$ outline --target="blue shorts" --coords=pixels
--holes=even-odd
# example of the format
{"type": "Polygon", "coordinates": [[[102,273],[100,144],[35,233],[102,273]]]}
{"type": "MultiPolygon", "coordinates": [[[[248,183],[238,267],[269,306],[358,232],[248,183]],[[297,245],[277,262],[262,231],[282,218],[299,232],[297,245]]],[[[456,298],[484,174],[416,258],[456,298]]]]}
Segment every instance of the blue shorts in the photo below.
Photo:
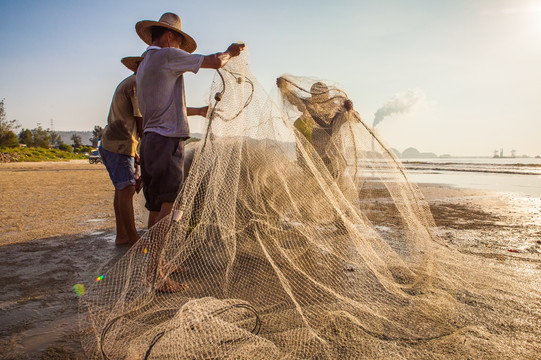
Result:
{"type": "Polygon", "coordinates": [[[122,190],[128,186],[136,184],[135,177],[135,167],[134,157],[122,154],[111,152],[101,147],[99,149],[100,155],[116,190],[122,190]]]}

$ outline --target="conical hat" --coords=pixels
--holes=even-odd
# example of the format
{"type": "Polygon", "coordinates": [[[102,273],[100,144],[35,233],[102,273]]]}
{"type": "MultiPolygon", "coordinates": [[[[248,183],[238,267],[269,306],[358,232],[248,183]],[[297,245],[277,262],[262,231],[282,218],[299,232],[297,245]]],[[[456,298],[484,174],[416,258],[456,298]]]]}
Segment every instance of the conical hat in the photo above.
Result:
{"type": "Polygon", "coordinates": [[[138,67],[144,57],[140,56],[128,56],[130,57],[125,57],[121,59],[122,64],[126,66],[129,69],[134,72],[137,72],[138,67]]]}

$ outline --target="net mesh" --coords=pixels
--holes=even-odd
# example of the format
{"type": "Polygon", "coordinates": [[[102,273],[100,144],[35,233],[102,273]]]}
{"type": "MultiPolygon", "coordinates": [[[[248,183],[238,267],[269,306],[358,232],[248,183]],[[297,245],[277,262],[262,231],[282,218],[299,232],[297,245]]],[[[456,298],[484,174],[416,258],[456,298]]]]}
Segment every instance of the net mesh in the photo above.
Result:
{"type": "Polygon", "coordinates": [[[351,107],[345,92],[329,82],[291,76],[280,77],[275,100],[264,91],[249,70],[247,50],[217,73],[211,87],[208,132],[195,147],[190,171],[170,217],[150,229],[128,253],[80,298],[80,321],[84,348],[89,358],[112,359],[211,359],[462,358],[535,358],[541,350],[541,305],[538,280],[505,267],[459,253],[445,246],[434,233],[435,225],[427,204],[417,187],[408,181],[400,164],[351,107]]]}

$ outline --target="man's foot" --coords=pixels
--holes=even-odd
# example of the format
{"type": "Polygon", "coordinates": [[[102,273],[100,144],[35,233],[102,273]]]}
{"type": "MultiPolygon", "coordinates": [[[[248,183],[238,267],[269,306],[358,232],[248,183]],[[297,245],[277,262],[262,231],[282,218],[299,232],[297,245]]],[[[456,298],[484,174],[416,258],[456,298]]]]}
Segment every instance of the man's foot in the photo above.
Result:
{"type": "Polygon", "coordinates": [[[119,246],[123,246],[127,245],[130,247],[136,244],[139,239],[138,237],[136,240],[130,240],[128,237],[124,238],[119,238],[117,237],[115,241],[115,245],[119,246]]]}
{"type": "Polygon", "coordinates": [[[131,247],[132,243],[128,240],[130,239],[127,237],[119,237],[117,236],[115,240],[115,245],[119,246],[130,245],[131,247]]]}

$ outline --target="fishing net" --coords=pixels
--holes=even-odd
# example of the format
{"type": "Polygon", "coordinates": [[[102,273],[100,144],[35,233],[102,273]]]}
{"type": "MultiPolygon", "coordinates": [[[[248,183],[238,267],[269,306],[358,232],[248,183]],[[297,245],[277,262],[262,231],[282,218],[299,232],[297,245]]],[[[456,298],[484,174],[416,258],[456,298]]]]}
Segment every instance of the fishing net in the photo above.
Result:
{"type": "Polygon", "coordinates": [[[206,136],[195,147],[190,171],[170,217],[150,229],[128,253],[80,298],[80,320],[84,348],[89,358],[108,359],[280,359],[437,358],[535,358],[541,349],[539,280],[520,274],[446,247],[435,234],[435,225],[426,202],[416,187],[407,180],[402,166],[362,120],[342,90],[329,82],[290,76],[280,77],[274,100],[263,90],[249,70],[247,50],[218,71],[212,84],[206,136]]]}

